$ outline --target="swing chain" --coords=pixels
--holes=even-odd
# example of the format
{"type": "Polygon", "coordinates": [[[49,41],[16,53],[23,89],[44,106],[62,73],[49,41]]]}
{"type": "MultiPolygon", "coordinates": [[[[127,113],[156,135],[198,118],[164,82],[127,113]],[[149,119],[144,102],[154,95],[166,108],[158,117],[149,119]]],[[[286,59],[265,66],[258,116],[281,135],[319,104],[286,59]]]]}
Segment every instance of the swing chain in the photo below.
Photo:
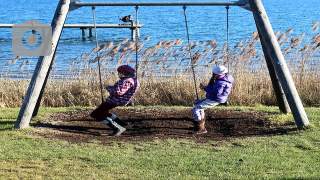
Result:
{"type": "MultiPolygon", "coordinates": [[[[136,78],[138,78],[138,26],[137,28],[138,22],[138,13],[139,7],[137,6],[135,7],[136,13],[136,27],[135,32],[136,30],[135,35],[135,44],[136,60],[136,67],[135,65],[136,71],[136,78]]],[[[135,104],[134,99],[135,99],[134,95],[133,97],[130,104],[132,105],[130,106],[134,106],[135,104]]]]}
{"type": "Polygon", "coordinates": [[[193,72],[194,85],[197,99],[199,99],[197,88],[196,83],[196,79],[195,74],[194,65],[191,49],[189,36],[188,27],[187,21],[186,10],[186,6],[184,5],[183,7],[185,20],[187,35],[189,51],[191,63],[192,72],[193,72]]]}
{"type": "Polygon", "coordinates": [[[227,12],[227,56],[228,68],[228,72],[230,72],[230,68],[229,55],[230,51],[229,53],[230,49],[229,44],[229,7],[227,4],[226,8],[227,12]]]}
{"type": "Polygon", "coordinates": [[[138,49],[138,26],[137,28],[138,22],[138,13],[139,7],[137,6],[135,7],[136,13],[136,27],[135,31],[136,29],[135,36],[135,43],[136,59],[136,77],[138,77],[138,51],[137,53],[138,49]]]}
{"type": "MultiPolygon", "coordinates": [[[[97,52],[98,65],[99,75],[100,84],[101,98],[102,102],[104,102],[103,92],[102,81],[101,74],[101,70],[100,59],[99,50],[97,49],[96,53],[97,52]]],[[[93,18],[94,24],[95,36],[96,44],[96,48],[98,48],[99,48],[97,35],[97,31],[95,17],[95,6],[92,6],[93,18]]]]}

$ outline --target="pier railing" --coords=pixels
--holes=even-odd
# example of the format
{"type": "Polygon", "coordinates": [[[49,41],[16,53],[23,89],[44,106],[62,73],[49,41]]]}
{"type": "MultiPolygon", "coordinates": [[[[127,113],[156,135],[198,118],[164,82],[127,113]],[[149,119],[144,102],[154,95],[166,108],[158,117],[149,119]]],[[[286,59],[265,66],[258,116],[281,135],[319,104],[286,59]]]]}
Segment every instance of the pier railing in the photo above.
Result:
{"type": "MultiPolygon", "coordinates": [[[[140,36],[140,31],[139,29],[146,25],[142,24],[136,23],[132,21],[131,24],[96,24],[96,28],[129,28],[131,31],[131,38],[134,42],[136,36],[138,39],[140,36]],[[138,32],[137,33],[137,34],[134,33],[138,32]]],[[[81,29],[82,33],[82,38],[85,39],[86,39],[86,31],[84,30],[88,29],[89,31],[89,37],[92,37],[92,29],[94,28],[94,24],[64,24],[64,27],[62,28],[77,28],[81,29]]],[[[14,24],[0,24],[0,28],[12,28],[14,24]]]]}

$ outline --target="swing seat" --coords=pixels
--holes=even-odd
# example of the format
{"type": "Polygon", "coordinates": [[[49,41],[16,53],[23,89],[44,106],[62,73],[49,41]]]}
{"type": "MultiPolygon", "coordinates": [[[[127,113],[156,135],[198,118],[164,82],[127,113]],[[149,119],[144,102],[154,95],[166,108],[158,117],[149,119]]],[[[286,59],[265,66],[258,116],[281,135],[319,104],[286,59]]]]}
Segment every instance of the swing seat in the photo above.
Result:
{"type": "Polygon", "coordinates": [[[224,103],[220,103],[219,105],[225,106],[229,106],[230,104],[230,102],[228,100],[224,103]]]}
{"type": "Polygon", "coordinates": [[[197,104],[199,104],[205,100],[206,99],[196,99],[195,102],[197,104]]]}

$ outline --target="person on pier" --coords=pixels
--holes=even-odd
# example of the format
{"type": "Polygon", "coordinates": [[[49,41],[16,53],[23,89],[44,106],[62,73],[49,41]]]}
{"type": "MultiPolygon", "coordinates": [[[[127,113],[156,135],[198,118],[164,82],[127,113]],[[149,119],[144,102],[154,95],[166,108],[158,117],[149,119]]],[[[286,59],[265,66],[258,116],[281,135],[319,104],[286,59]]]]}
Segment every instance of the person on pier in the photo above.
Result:
{"type": "Polygon", "coordinates": [[[131,20],[132,15],[127,15],[129,16],[122,16],[122,18],[120,18],[121,21],[126,22],[133,22],[132,18],[131,20]]]}

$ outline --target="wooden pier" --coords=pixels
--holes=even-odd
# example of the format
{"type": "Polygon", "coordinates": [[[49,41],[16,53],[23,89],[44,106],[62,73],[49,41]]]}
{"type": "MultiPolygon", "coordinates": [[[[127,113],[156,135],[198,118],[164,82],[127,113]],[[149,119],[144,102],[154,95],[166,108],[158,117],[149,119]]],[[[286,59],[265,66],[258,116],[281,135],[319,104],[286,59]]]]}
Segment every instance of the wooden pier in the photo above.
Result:
{"type": "MultiPolygon", "coordinates": [[[[129,28],[131,31],[131,37],[132,41],[134,41],[136,36],[136,31],[138,39],[140,36],[140,31],[139,29],[145,25],[143,24],[138,24],[140,23],[135,24],[134,22],[131,22],[131,24],[96,24],[96,28],[129,28]]],[[[81,29],[82,33],[82,38],[85,39],[86,39],[86,29],[89,29],[89,37],[91,37],[93,36],[92,29],[94,29],[94,24],[64,24],[64,28],[77,28],[81,29]]],[[[12,28],[14,24],[0,24],[0,28],[12,28]]]]}

